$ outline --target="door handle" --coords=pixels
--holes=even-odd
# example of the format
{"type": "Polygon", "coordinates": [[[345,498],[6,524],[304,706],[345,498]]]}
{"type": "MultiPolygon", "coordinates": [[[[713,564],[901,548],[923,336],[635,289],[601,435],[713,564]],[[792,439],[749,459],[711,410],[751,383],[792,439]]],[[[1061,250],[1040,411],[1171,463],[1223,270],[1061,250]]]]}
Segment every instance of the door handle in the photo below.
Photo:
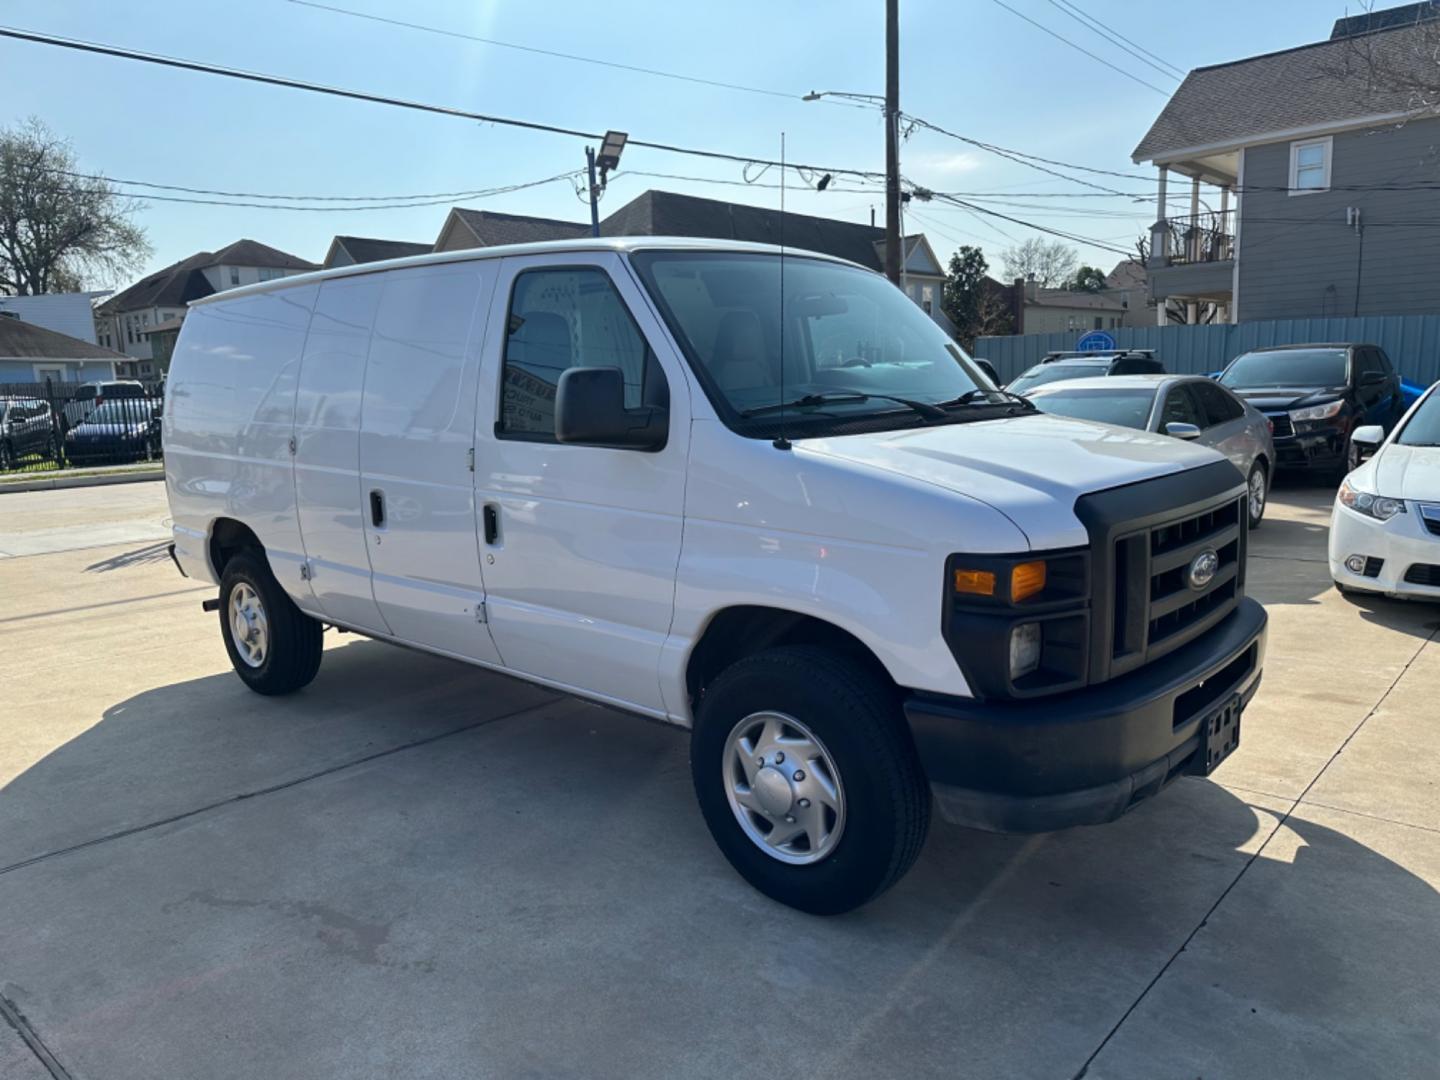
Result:
{"type": "Polygon", "coordinates": [[[385,525],[385,516],[384,497],[382,492],[378,490],[372,490],[369,494],[372,525],[378,528],[385,525]]]}
{"type": "Polygon", "coordinates": [[[498,508],[493,504],[485,504],[482,511],[482,516],[485,542],[490,545],[494,545],[498,538],[498,508]]]}

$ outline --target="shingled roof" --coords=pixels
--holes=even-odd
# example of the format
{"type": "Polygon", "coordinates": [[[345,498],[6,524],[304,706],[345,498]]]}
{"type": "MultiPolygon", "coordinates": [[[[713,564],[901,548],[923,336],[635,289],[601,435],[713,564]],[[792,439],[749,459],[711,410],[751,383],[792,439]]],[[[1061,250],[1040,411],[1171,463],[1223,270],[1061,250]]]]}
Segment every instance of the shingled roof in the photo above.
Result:
{"type": "Polygon", "coordinates": [[[97,310],[101,315],[153,307],[177,307],[211,294],[215,291],[202,272],[207,267],[225,265],[287,269],[305,271],[319,269],[317,265],[250,239],[242,239],[214,252],[200,252],[157,271],[105,301],[97,310]]]}
{"type": "Polygon", "coordinates": [[[581,223],[524,215],[518,215],[456,207],[452,212],[486,246],[493,246],[579,238],[590,235],[590,225],[581,223]]]}
{"type": "MultiPolygon", "coordinates": [[[[1437,27],[1426,17],[1417,16],[1397,26],[1387,21],[1378,23],[1382,29],[1345,35],[1325,41],[1191,71],[1132,154],[1134,162],[1162,162],[1195,150],[1219,151],[1307,128],[1407,115],[1416,108],[1409,90],[1371,85],[1366,68],[1402,72],[1435,69],[1424,45],[1433,41],[1437,27]]],[[[1429,10],[1429,4],[1411,7],[1429,10]]]]}
{"type": "Polygon", "coordinates": [[[124,355],[88,342],[43,328],[14,317],[0,317],[0,359],[49,360],[91,360],[112,361],[129,359],[124,355]]]}
{"type": "Polygon", "coordinates": [[[341,249],[350,258],[350,264],[360,264],[430,253],[433,246],[428,243],[401,241],[362,237],[337,235],[333,238],[330,250],[323,264],[325,268],[345,264],[337,262],[334,257],[341,249]]]}
{"type": "MultiPolygon", "coordinates": [[[[786,212],[782,235],[780,211],[774,209],[733,203],[650,189],[600,222],[602,236],[661,236],[694,237],[776,244],[783,240],[786,246],[844,258],[876,271],[883,269],[884,230],[874,226],[786,212]]],[[[922,239],[917,235],[904,238],[907,256],[922,239]]]]}

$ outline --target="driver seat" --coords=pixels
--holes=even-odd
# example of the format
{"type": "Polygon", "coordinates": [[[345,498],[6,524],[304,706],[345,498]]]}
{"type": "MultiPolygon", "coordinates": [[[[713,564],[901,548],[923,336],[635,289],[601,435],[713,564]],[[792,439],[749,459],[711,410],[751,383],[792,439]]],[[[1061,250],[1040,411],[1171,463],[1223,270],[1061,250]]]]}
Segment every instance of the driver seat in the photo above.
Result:
{"type": "Polygon", "coordinates": [[[768,359],[763,330],[758,315],[752,310],[731,310],[723,316],[717,330],[709,368],[720,389],[727,392],[757,389],[775,385],[774,373],[768,359]]]}

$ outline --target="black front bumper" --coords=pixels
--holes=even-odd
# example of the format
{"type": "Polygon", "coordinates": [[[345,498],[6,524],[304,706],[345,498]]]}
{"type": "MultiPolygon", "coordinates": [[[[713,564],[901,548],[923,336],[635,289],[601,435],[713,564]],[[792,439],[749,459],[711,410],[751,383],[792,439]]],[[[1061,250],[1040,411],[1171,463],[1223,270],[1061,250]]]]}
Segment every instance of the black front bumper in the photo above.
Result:
{"type": "Polygon", "coordinates": [[[1130,674],[1085,689],[1045,698],[1010,701],[979,701],[915,693],[905,703],[905,714],[943,817],[954,823],[999,832],[1040,832],[1113,820],[1181,774],[1209,771],[1202,750],[1206,741],[1201,725],[1230,703],[1243,709],[1259,686],[1266,642],[1266,612],[1254,599],[1242,598],[1234,612],[1194,641],[1130,674]]]}
{"type": "Polygon", "coordinates": [[[1311,432],[1300,432],[1291,436],[1274,438],[1277,468],[1300,470],[1328,470],[1337,468],[1346,461],[1347,441],[1345,433],[1337,429],[1324,429],[1311,432]]]}

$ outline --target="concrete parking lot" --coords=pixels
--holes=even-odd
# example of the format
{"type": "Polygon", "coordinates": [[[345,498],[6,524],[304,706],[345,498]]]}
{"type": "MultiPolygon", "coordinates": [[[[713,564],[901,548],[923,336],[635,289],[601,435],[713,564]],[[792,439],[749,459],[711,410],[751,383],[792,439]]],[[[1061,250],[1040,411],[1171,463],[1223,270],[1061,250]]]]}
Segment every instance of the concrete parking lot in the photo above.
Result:
{"type": "Polygon", "coordinates": [[[1246,718],[1242,746],[1212,780],[1186,779],[1113,826],[1025,838],[935,827],[916,871],[877,903],[837,920],[801,916],[750,891],[711,845],[689,788],[685,734],[452,663],[347,636],[331,635],[319,679],[302,694],[274,701],[250,694],[230,671],[204,589],[179,577],[167,557],[162,484],[0,495],[0,1016],[0,1078],[642,1077],[717,1076],[1155,1078],[1434,1077],[1440,1057],[1440,609],[1382,601],[1352,604],[1331,590],[1323,559],[1330,490],[1282,487],[1253,543],[1249,585],[1273,619],[1265,683],[1246,718]]]}

